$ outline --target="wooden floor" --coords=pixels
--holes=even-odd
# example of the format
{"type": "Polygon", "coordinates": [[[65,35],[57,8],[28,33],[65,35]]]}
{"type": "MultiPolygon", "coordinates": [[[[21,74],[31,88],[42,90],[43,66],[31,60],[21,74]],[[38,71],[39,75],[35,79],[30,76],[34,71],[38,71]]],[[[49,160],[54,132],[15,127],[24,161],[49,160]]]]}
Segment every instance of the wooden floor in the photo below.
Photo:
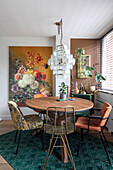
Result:
{"type": "MultiPolygon", "coordinates": [[[[12,124],[12,121],[10,120],[4,120],[0,122],[0,135],[10,132],[14,130],[15,130],[12,124]]],[[[0,170],[13,170],[13,169],[2,157],[1,155],[0,157],[0,170]]],[[[106,128],[104,131],[104,133],[108,141],[113,142],[113,134],[110,134],[107,130],[106,128]]],[[[94,136],[98,137],[100,136],[96,133],[98,132],[92,131],[90,131],[89,134],[94,136]]]]}

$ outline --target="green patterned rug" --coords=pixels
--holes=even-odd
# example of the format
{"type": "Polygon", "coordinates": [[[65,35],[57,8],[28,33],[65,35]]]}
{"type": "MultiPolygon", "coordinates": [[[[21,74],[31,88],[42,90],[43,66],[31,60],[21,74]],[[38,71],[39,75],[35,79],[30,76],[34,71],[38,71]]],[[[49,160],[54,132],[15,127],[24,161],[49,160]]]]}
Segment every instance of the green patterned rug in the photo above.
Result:
{"type": "MultiPolygon", "coordinates": [[[[0,136],[0,153],[9,164],[16,170],[42,170],[44,166],[46,156],[47,152],[45,152],[42,148],[40,137],[41,136],[32,136],[33,131],[28,131],[22,132],[20,144],[18,153],[16,156],[14,153],[16,148],[16,144],[12,142],[14,141],[15,131],[8,133],[0,136]]],[[[75,164],[77,170],[113,170],[113,167],[108,164],[107,164],[103,161],[107,161],[106,155],[104,151],[103,147],[101,143],[101,140],[97,138],[90,135],[86,135],[83,140],[82,143],[82,147],[80,148],[80,152],[79,157],[75,156],[79,137],[78,133],[74,134],[68,135],[68,137],[70,145],[73,155],[73,157],[75,164]]],[[[60,149],[56,148],[51,157],[48,164],[46,169],[49,170],[69,170],[73,169],[70,160],[67,164],[63,164],[60,159],[60,149]]],[[[107,147],[108,153],[109,151],[110,158],[113,164],[113,143],[109,143],[109,147],[107,147]]],[[[50,136],[46,134],[44,134],[44,139],[45,149],[48,145],[50,136]]]]}

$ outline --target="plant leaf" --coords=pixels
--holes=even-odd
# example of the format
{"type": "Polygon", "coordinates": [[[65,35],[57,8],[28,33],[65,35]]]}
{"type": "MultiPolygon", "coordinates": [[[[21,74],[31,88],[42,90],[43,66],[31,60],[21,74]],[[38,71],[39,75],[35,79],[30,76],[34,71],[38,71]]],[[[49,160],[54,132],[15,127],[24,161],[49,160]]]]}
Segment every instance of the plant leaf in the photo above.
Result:
{"type": "Polygon", "coordinates": [[[92,67],[88,66],[86,66],[86,69],[92,72],[92,70],[96,70],[92,67]]]}

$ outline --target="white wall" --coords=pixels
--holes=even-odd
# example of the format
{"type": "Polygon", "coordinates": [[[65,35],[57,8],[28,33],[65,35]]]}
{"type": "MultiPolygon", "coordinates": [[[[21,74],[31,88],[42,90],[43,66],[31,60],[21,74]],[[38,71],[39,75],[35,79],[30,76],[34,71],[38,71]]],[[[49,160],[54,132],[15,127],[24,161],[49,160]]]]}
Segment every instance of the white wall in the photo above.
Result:
{"type": "MultiPolygon", "coordinates": [[[[54,49],[55,45],[55,37],[49,38],[44,38],[36,37],[38,38],[18,37],[0,37],[0,117],[2,117],[4,119],[10,119],[10,116],[7,103],[8,101],[8,95],[9,77],[9,50],[8,46],[52,46],[54,49]]],[[[24,109],[24,114],[28,114],[32,112],[32,113],[34,112],[30,109],[26,108],[22,108],[23,111],[24,109]]]]}

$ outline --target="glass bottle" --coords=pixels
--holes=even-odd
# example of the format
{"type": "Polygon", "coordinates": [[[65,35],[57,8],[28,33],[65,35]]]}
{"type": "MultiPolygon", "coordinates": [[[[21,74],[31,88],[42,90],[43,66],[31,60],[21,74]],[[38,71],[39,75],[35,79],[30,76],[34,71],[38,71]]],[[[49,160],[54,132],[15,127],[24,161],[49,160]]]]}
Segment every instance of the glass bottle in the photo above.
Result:
{"type": "Polygon", "coordinates": [[[78,84],[76,81],[75,86],[74,93],[78,94],[79,93],[78,84]]]}

